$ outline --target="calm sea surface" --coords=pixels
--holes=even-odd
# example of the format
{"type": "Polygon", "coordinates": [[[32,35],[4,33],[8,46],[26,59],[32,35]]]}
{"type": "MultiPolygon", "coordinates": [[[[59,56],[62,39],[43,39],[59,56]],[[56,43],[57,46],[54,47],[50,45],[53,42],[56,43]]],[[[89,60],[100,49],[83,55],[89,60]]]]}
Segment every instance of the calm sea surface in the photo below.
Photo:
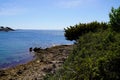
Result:
{"type": "Polygon", "coordinates": [[[17,65],[23,63],[25,63],[33,59],[33,54],[30,53],[29,50],[30,47],[40,47],[44,48],[53,46],[54,45],[68,44],[72,44],[74,42],[72,42],[65,40],[64,33],[64,31],[56,30],[15,30],[17,31],[5,32],[0,32],[0,68],[5,68],[17,65]]]}

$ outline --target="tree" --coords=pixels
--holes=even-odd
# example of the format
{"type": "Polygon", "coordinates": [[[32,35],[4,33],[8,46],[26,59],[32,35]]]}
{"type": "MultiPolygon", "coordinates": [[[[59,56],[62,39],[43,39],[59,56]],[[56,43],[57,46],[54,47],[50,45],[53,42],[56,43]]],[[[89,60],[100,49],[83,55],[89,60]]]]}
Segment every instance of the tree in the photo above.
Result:
{"type": "Polygon", "coordinates": [[[100,22],[95,21],[88,23],[80,23],[73,26],[68,27],[64,29],[65,33],[64,34],[67,40],[71,40],[70,41],[79,39],[79,37],[89,32],[96,32],[102,29],[103,30],[107,29],[108,28],[108,24],[104,22],[100,22]]]}
{"type": "Polygon", "coordinates": [[[110,14],[109,13],[111,27],[112,29],[113,30],[117,32],[120,32],[120,7],[119,7],[116,9],[112,7],[110,14]]]}

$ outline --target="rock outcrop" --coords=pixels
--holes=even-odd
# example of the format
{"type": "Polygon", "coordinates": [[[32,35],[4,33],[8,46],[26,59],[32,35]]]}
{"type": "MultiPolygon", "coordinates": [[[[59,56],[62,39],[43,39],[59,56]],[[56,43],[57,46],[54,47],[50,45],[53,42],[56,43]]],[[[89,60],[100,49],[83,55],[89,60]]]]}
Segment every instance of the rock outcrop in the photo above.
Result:
{"type": "Polygon", "coordinates": [[[52,74],[56,73],[56,71],[62,68],[62,64],[64,63],[65,59],[67,59],[69,54],[71,53],[73,49],[73,45],[63,45],[59,46],[55,46],[50,48],[44,49],[40,49],[39,51],[39,48],[35,48],[37,49],[37,52],[34,53],[35,57],[36,58],[32,61],[25,64],[19,65],[15,67],[13,67],[6,69],[1,69],[0,72],[0,80],[44,80],[44,77],[48,75],[46,74],[50,74],[54,75],[52,74]]]}
{"type": "Polygon", "coordinates": [[[14,31],[15,30],[9,27],[6,27],[0,26],[0,31],[6,31],[6,32],[10,31],[14,31]]]}

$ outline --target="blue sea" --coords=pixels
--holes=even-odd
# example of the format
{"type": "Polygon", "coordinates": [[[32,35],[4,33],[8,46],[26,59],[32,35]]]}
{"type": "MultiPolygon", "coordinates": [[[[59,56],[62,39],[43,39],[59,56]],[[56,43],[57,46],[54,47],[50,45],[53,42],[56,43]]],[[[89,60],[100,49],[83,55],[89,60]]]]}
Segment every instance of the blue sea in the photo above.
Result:
{"type": "Polygon", "coordinates": [[[33,58],[34,60],[33,54],[29,52],[29,48],[31,47],[35,48],[33,47],[40,47],[45,48],[50,47],[54,45],[70,44],[74,43],[73,42],[65,40],[64,33],[64,31],[60,30],[15,30],[17,31],[4,32],[0,32],[0,68],[6,68],[18,65],[18,64],[22,64],[32,60],[33,58]]]}

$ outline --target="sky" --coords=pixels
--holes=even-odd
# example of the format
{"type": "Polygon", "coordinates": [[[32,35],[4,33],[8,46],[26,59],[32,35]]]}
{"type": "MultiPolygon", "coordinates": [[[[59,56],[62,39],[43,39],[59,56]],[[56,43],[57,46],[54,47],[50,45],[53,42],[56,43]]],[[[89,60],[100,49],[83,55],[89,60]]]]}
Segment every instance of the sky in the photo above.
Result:
{"type": "Polygon", "coordinates": [[[120,6],[120,0],[0,0],[0,26],[7,26],[16,29],[48,29],[52,30],[53,29],[62,30],[65,28],[71,26],[69,25],[74,25],[78,23],[88,23],[94,21],[104,22],[108,22],[109,20],[109,14],[111,10],[112,7],[117,8],[120,6]]]}

